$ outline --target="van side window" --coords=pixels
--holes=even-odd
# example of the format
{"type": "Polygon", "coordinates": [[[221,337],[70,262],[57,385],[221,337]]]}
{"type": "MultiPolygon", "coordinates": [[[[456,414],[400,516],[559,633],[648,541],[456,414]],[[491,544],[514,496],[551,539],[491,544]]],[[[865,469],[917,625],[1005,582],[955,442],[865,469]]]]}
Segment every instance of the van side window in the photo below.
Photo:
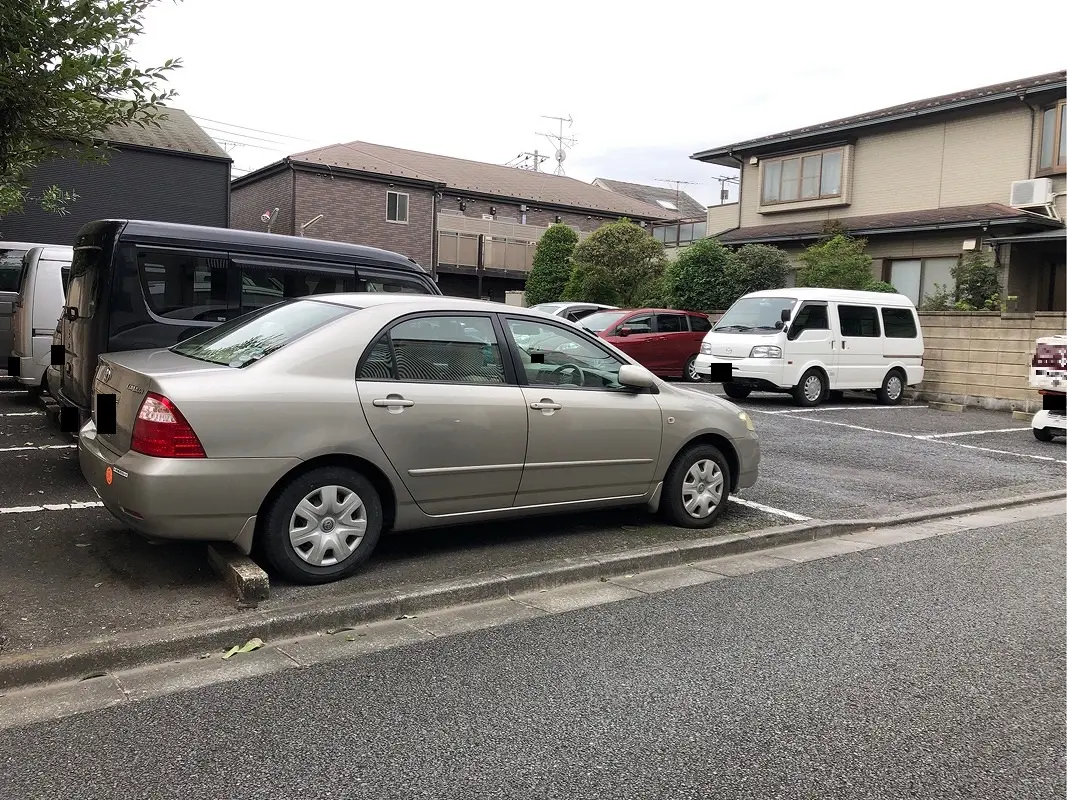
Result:
{"type": "Polygon", "coordinates": [[[917,328],[913,312],[907,308],[882,308],[881,312],[886,338],[917,338],[917,328]]]}
{"type": "Polygon", "coordinates": [[[294,269],[252,267],[243,264],[240,269],[240,300],[241,314],[279,302],[284,299],[320,294],[357,291],[357,284],[354,275],[333,274],[294,269]]]}
{"type": "Polygon", "coordinates": [[[798,330],[829,330],[828,307],[824,304],[809,304],[802,307],[795,317],[792,327],[798,330]]]}
{"type": "Polygon", "coordinates": [[[838,313],[842,337],[858,337],[875,338],[880,337],[880,329],[877,310],[875,307],[838,305],[838,313]]]}
{"type": "Polygon", "coordinates": [[[228,263],[225,257],[217,258],[186,252],[136,248],[135,257],[137,271],[145,299],[149,307],[157,316],[184,321],[222,322],[232,316],[227,296],[227,283],[228,263]]]}

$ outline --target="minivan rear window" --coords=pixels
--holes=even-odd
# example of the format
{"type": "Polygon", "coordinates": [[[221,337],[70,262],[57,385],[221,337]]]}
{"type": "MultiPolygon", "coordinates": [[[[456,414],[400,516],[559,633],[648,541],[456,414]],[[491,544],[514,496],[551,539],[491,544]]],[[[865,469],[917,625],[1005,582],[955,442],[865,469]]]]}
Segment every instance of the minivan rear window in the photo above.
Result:
{"type": "Polygon", "coordinates": [[[252,363],[316,329],[355,311],[354,307],[313,300],[291,300],[275,304],[206,330],[172,347],[170,351],[198,360],[240,368],[252,363]]]}
{"type": "Polygon", "coordinates": [[[27,251],[19,249],[6,249],[0,248],[0,291],[7,292],[19,292],[23,264],[23,258],[27,251]]]}

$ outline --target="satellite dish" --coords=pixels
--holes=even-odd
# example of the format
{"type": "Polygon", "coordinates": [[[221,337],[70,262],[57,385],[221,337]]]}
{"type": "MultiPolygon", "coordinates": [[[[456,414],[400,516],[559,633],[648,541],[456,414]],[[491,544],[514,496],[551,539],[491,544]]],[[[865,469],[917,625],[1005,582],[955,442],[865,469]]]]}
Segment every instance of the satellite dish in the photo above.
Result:
{"type": "Polygon", "coordinates": [[[555,155],[555,159],[562,164],[566,158],[566,152],[562,149],[558,149],[555,155]]]}

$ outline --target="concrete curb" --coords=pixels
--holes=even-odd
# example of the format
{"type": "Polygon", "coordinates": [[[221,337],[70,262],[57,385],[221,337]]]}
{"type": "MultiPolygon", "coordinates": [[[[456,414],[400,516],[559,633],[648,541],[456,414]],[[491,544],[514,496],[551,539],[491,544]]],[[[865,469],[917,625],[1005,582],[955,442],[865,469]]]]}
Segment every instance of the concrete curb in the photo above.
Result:
{"type": "Polygon", "coordinates": [[[236,598],[240,607],[253,608],[269,597],[269,576],[262,568],[231,544],[212,544],[206,549],[210,566],[225,582],[236,598]]]}
{"type": "Polygon", "coordinates": [[[683,541],[603,555],[553,560],[441,582],[364,593],[343,599],[296,604],[285,609],[249,610],[224,618],[140,631],[0,658],[0,693],[41,683],[78,679],[118,670],[192,657],[210,651],[221,651],[257,636],[267,642],[386,620],[462,604],[504,599],[516,594],[684,564],[866,530],[916,524],[931,520],[1067,498],[1067,490],[1058,490],[938,509],[928,509],[875,519],[806,522],[700,540],[683,541]]]}
{"type": "Polygon", "coordinates": [[[936,401],[929,401],[928,406],[932,409],[950,412],[960,413],[964,412],[965,408],[964,404],[936,401]]]}

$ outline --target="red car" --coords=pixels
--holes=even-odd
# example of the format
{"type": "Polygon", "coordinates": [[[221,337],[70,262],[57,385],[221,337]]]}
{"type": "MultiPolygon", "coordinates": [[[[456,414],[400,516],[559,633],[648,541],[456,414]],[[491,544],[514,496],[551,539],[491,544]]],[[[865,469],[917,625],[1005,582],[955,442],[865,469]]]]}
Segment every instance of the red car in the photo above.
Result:
{"type": "Polygon", "coordinates": [[[684,378],[691,381],[698,381],[702,378],[695,370],[694,366],[702,341],[712,325],[707,315],[701,313],[663,309],[606,310],[589,315],[578,323],[608,341],[660,377],[684,378]]]}

